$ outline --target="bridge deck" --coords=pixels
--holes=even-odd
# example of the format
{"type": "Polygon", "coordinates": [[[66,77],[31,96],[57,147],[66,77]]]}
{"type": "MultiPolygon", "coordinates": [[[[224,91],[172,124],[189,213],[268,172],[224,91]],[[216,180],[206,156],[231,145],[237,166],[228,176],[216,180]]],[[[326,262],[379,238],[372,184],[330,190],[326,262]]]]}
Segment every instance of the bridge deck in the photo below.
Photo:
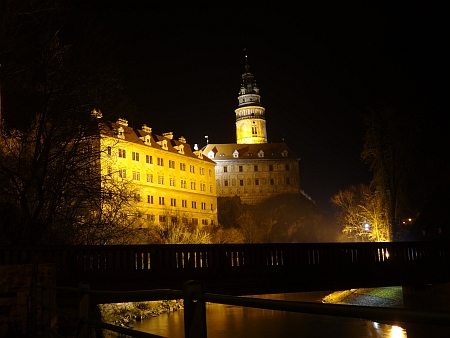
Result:
{"type": "Polygon", "coordinates": [[[107,290],[132,290],[162,288],[180,289],[184,282],[191,279],[201,280],[205,283],[207,292],[230,294],[249,294],[321,290],[335,290],[348,288],[420,284],[450,281],[450,246],[448,242],[399,242],[397,243],[318,243],[296,244],[241,244],[209,245],[144,245],[92,246],[6,247],[0,249],[0,265],[43,263],[55,263],[58,285],[75,286],[81,281],[89,281],[93,288],[107,290]]]}

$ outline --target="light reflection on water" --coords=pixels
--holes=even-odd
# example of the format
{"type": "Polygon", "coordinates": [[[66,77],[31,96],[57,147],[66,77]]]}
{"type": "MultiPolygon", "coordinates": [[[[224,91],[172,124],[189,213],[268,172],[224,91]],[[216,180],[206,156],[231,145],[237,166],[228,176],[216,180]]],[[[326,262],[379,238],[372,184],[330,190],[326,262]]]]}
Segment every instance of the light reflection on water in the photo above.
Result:
{"type": "MultiPolygon", "coordinates": [[[[279,311],[248,308],[217,304],[207,304],[207,327],[208,337],[219,338],[226,338],[230,337],[237,338],[309,337],[323,338],[325,337],[342,338],[407,338],[406,331],[400,327],[357,319],[329,316],[323,316],[279,311]]],[[[174,313],[166,314],[151,318],[135,325],[135,329],[171,338],[184,338],[184,331],[183,310],[174,313]]],[[[258,298],[299,301],[319,302],[328,292],[311,292],[309,293],[301,293],[254,296],[258,298]]]]}

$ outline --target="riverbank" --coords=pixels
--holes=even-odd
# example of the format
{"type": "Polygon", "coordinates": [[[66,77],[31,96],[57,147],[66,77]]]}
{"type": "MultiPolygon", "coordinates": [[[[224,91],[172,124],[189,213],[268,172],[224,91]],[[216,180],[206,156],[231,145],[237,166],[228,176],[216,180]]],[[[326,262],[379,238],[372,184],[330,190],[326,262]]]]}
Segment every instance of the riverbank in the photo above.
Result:
{"type": "Polygon", "coordinates": [[[367,288],[340,291],[334,292],[323,298],[322,302],[325,303],[368,306],[383,307],[403,307],[403,300],[402,287],[395,287],[367,288]]]}

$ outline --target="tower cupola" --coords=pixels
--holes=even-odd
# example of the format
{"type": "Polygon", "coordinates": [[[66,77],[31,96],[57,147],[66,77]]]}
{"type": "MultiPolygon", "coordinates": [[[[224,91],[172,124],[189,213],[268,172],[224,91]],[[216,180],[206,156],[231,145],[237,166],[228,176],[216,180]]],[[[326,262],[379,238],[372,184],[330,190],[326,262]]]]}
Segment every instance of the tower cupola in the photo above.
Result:
{"type": "Polygon", "coordinates": [[[261,106],[260,101],[259,89],[257,85],[253,74],[249,70],[247,55],[246,60],[245,72],[242,75],[242,82],[238,98],[238,107],[235,111],[236,115],[236,128],[237,144],[250,144],[267,143],[267,137],[265,115],[265,109],[261,106]]]}

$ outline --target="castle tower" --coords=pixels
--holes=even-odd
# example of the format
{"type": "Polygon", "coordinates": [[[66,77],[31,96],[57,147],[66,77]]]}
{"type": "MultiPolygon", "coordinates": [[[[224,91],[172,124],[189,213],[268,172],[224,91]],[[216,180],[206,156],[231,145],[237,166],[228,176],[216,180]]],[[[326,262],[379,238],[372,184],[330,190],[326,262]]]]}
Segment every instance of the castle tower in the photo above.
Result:
{"type": "Polygon", "coordinates": [[[256,84],[253,74],[249,72],[249,68],[246,55],[246,62],[245,71],[242,76],[243,81],[240,90],[238,99],[239,103],[238,107],[235,111],[236,115],[236,132],[237,144],[256,144],[267,143],[267,138],[265,114],[265,109],[261,106],[260,101],[259,89],[256,84]]]}

